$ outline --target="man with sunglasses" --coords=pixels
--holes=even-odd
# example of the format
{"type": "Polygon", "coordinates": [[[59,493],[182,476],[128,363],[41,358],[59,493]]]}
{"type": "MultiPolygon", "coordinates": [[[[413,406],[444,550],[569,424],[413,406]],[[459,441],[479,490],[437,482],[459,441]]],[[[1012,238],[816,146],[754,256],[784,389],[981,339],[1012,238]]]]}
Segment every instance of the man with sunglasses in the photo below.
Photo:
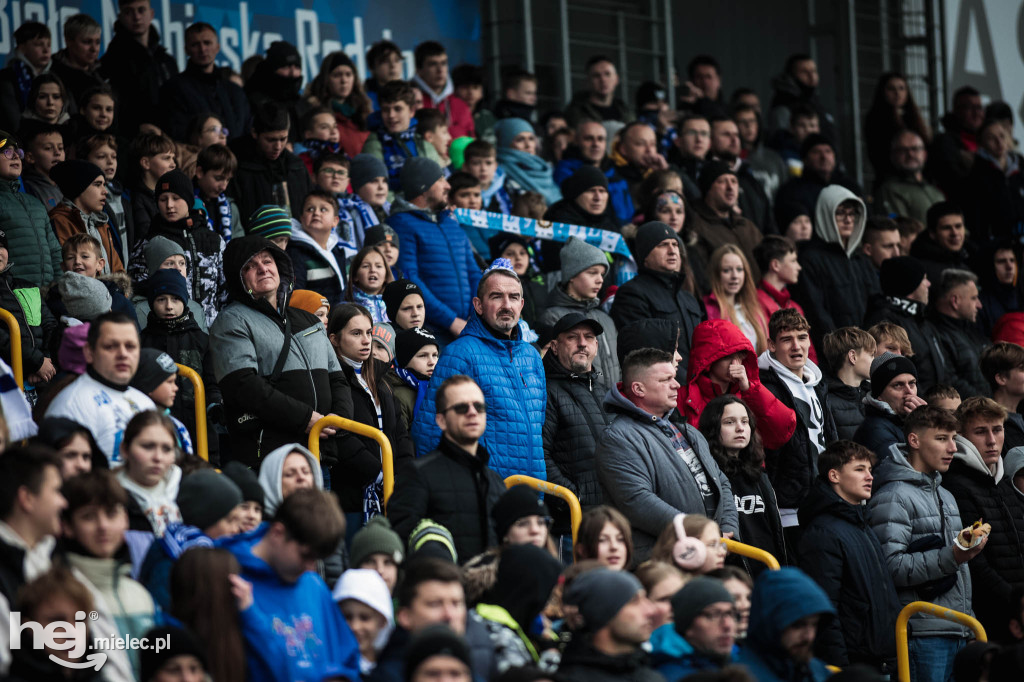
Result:
{"type": "Polygon", "coordinates": [[[407,462],[397,473],[395,489],[387,508],[388,516],[395,530],[406,540],[416,525],[426,517],[448,529],[452,536],[458,557],[466,560],[499,543],[491,518],[491,511],[505,489],[503,479],[488,466],[490,455],[480,441],[487,426],[487,406],[482,389],[469,376],[457,374],[443,381],[436,393],[434,421],[441,432],[440,444],[427,455],[407,462]]]}

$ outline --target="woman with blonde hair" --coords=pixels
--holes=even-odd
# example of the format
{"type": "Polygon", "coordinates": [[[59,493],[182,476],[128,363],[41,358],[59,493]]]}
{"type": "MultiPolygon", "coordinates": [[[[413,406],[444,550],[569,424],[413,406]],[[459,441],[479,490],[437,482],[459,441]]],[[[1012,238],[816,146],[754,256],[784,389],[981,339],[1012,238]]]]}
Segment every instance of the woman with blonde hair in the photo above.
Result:
{"type": "Polygon", "coordinates": [[[751,268],[741,249],[734,244],[726,244],[716,249],[712,254],[708,268],[708,277],[711,287],[711,293],[704,297],[708,320],[725,319],[736,325],[750,341],[759,355],[767,349],[767,322],[757,297],[756,284],[751,274],[751,268]]]}

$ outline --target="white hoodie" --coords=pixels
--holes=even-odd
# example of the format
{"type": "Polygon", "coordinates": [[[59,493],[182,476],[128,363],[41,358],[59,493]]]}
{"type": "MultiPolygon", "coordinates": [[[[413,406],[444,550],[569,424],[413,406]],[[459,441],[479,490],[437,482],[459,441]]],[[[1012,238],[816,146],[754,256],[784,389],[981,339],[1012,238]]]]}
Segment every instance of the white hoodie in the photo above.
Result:
{"type": "Polygon", "coordinates": [[[774,369],[779,375],[795,400],[803,402],[808,408],[810,418],[809,431],[811,440],[817,447],[818,454],[825,450],[824,421],[823,409],[814,389],[822,380],[822,372],[809,358],[804,366],[802,379],[795,374],[776,359],[769,351],[765,351],[758,357],[758,366],[760,370],[774,369]]]}

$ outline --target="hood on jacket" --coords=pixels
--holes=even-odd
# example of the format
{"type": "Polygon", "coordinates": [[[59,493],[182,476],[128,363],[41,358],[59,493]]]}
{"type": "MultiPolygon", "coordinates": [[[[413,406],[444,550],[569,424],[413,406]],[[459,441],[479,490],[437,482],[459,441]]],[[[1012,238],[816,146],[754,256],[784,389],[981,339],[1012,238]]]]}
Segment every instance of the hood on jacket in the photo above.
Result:
{"type": "Polygon", "coordinates": [[[814,223],[814,231],[816,236],[826,243],[842,245],[834,215],[836,208],[845,201],[856,201],[860,206],[861,214],[856,222],[853,233],[845,247],[845,252],[848,257],[853,255],[859,246],[864,233],[867,217],[867,212],[864,202],[855,194],[841,185],[829,185],[823,189],[819,195],[815,208],[814,223]]]}
{"type": "Polygon", "coordinates": [[[941,474],[937,472],[930,474],[919,472],[910,465],[906,452],[907,446],[903,444],[892,444],[889,451],[890,456],[881,462],[873,473],[874,479],[873,492],[876,492],[886,484],[896,481],[903,481],[924,488],[931,488],[941,483],[941,474]]]}
{"type": "Polygon", "coordinates": [[[1024,469],[1024,446],[1020,446],[1009,450],[1003,459],[1005,472],[1010,479],[1014,489],[1018,496],[1024,499],[1024,492],[1017,487],[1013,479],[1024,469]]]}
{"type": "Polygon", "coordinates": [[[298,452],[304,455],[309,462],[314,481],[314,487],[318,490],[323,490],[323,477],[319,460],[305,447],[296,443],[291,443],[277,448],[263,459],[260,468],[258,480],[264,493],[264,515],[267,519],[272,516],[283,501],[282,490],[282,473],[284,464],[287,457],[294,452],[298,452]]]}
{"type": "Polygon", "coordinates": [[[985,464],[982,456],[974,444],[960,435],[956,435],[955,440],[958,449],[954,455],[954,460],[962,462],[971,470],[976,471],[994,479],[996,485],[1001,481],[1005,473],[1003,457],[999,457],[994,465],[990,466],[985,464]]]}
{"type": "Polygon", "coordinates": [[[703,321],[695,328],[692,339],[688,367],[688,385],[694,385],[699,378],[707,372],[715,361],[738,352],[746,352],[743,362],[747,375],[755,380],[758,376],[758,361],[754,349],[749,340],[737,326],[728,320],[718,319],[703,321]]]}
{"type": "Polygon", "coordinates": [[[232,300],[254,307],[270,307],[263,299],[256,300],[245,287],[242,276],[243,267],[257,254],[263,251],[269,251],[276,262],[280,279],[278,296],[278,312],[285,310],[290,293],[294,286],[294,273],[290,258],[274,243],[258,235],[248,235],[231,240],[224,252],[224,267],[226,287],[232,300]]]}
{"type": "Polygon", "coordinates": [[[796,568],[785,567],[776,571],[763,571],[756,580],[752,598],[747,641],[747,645],[765,658],[777,658],[781,655],[780,636],[787,627],[806,617],[815,615],[836,616],[835,608],[822,588],[803,572],[796,568]]]}

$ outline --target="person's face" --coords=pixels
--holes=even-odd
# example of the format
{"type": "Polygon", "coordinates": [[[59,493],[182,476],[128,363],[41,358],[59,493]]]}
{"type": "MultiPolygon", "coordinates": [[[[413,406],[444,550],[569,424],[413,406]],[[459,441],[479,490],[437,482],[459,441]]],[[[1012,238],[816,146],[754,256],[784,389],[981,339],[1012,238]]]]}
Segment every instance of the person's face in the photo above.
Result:
{"type": "Polygon", "coordinates": [[[402,301],[396,315],[395,323],[403,329],[409,329],[422,326],[425,319],[425,305],[422,296],[418,294],[412,294],[405,297],[402,301]]]}
{"type": "Polygon", "coordinates": [[[682,576],[673,572],[651,587],[648,597],[657,609],[655,618],[652,624],[654,629],[673,621],[673,616],[671,606],[671,599],[683,586],[685,582],[682,576]]]}
{"type": "Polygon", "coordinates": [[[61,461],[61,477],[65,480],[90,472],[92,468],[92,451],[88,439],[80,433],[72,436],[70,440],[58,451],[61,461]]]}
{"type": "Polygon", "coordinates": [[[258,502],[252,501],[245,501],[234,508],[238,515],[239,528],[239,532],[248,532],[258,527],[262,520],[262,507],[258,502]]]}
{"type": "Polygon", "coordinates": [[[290,240],[290,235],[280,235],[270,239],[270,241],[283,251],[286,250],[290,240]]]}
{"type": "Polygon", "coordinates": [[[929,296],[930,282],[926,274],[922,281],[915,290],[908,295],[907,299],[927,305],[929,301],[929,296]]]}
{"type": "Polygon", "coordinates": [[[1014,367],[1007,372],[996,374],[997,384],[1002,390],[1011,396],[1024,396],[1024,367],[1014,367]]]}
{"type": "Polygon", "coordinates": [[[527,271],[530,265],[530,260],[529,253],[524,245],[513,242],[508,245],[501,254],[501,258],[506,258],[511,261],[513,269],[518,275],[523,276],[527,271]]]}
{"type": "Polygon", "coordinates": [[[1010,249],[1001,249],[996,251],[994,258],[994,266],[996,278],[999,283],[1006,285],[1012,285],[1016,279],[1017,271],[1017,265],[1015,253],[1010,249]]]}
{"type": "Polygon", "coordinates": [[[167,172],[176,168],[175,155],[173,151],[168,151],[151,156],[142,158],[141,164],[154,178],[158,178],[167,172]]]}
{"type": "Polygon", "coordinates": [[[623,157],[631,164],[642,167],[648,166],[650,158],[657,153],[655,130],[646,125],[636,125],[629,130],[619,143],[619,149],[623,157]]]}
{"type": "Polygon", "coordinates": [[[863,379],[868,379],[870,376],[870,366],[874,357],[871,352],[863,349],[854,350],[855,356],[853,366],[855,375],[863,379]]]}
{"type": "Polygon", "coordinates": [[[431,377],[436,366],[439,355],[437,346],[433,345],[428,345],[420,349],[413,357],[408,364],[407,368],[426,376],[431,377]]]}
{"type": "Polygon", "coordinates": [[[667,193],[658,198],[657,205],[654,218],[665,223],[677,233],[680,233],[683,228],[685,221],[685,206],[681,198],[674,194],[667,193]]]}
{"type": "Polygon", "coordinates": [[[792,70],[792,74],[795,79],[806,88],[813,88],[817,87],[819,80],[818,72],[816,64],[813,60],[802,60],[793,65],[792,70]]]}
{"type": "Polygon", "coordinates": [[[87,362],[101,377],[116,385],[127,385],[137,370],[140,353],[139,335],[136,326],[131,323],[103,323],[94,349],[87,344],[83,348],[83,353],[87,362]]]}
{"type": "Polygon", "coordinates": [[[712,148],[715,154],[727,158],[735,158],[742,152],[740,132],[736,123],[731,120],[725,120],[714,123],[712,134],[712,148]]]}
{"type": "Polygon", "coordinates": [[[117,171],[117,153],[114,149],[107,145],[103,145],[93,151],[88,155],[87,160],[96,165],[102,170],[105,178],[109,181],[114,179],[117,171]]]}
{"type": "Polygon", "coordinates": [[[948,431],[936,428],[927,428],[918,433],[910,433],[907,437],[908,444],[912,452],[916,453],[916,461],[924,468],[918,469],[925,473],[936,472],[945,473],[948,469],[956,451],[955,431],[948,431]]]}
{"type": "Polygon", "coordinates": [[[188,34],[185,41],[185,50],[189,60],[198,67],[206,67],[214,63],[216,57],[220,50],[219,41],[216,32],[208,30],[200,30],[188,34]]]}
{"type": "Polygon", "coordinates": [[[891,78],[886,84],[884,88],[884,94],[886,102],[892,107],[896,109],[901,109],[906,105],[908,98],[908,91],[906,81],[901,78],[891,78]]]}
{"type": "Polygon", "coordinates": [[[746,409],[741,403],[731,403],[725,407],[720,422],[720,438],[722,447],[729,451],[740,451],[750,443],[751,435],[750,419],[746,409]]]}
{"type": "Polygon", "coordinates": [[[398,260],[400,253],[399,247],[390,241],[385,241],[378,244],[377,248],[383,252],[385,261],[389,267],[394,267],[398,260]]]}
{"type": "Polygon", "coordinates": [[[79,205],[89,213],[101,213],[106,205],[108,195],[108,191],[106,185],[106,179],[104,175],[99,175],[86,188],[76,200],[79,205]]]}
{"type": "Polygon", "coordinates": [[[511,88],[506,91],[506,96],[512,101],[532,106],[536,106],[537,102],[537,85],[535,81],[523,78],[515,88],[511,88]]]}
{"type": "Polygon", "coordinates": [[[797,143],[801,143],[809,134],[820,133],[819,118],[815,115],[810,116],[801,116],[793,119],[791,123],[791,131],[797,143]]]}
{"type": "Polygon", "coordinates": [[[378,294],[384,289],[387,267],[383,255],[376,253],[370,253],[364,258],[355,274],[356,285],[365,292],[371,294],[378,294]]]}
{"type": "Polygon", "coordinates": [[[375,659],[375,642],[377,637],[387,624],[385,617],[367,605],[355,599],[345,599],[340,604],[340,609],[356,640],[360,651],[364,658],[375,659]]]}
{"type": "Polygon", "coordinates": [[[202,529],[203,533],[208,537],[214,540],[235,535],[241,532],[239,517],[234,508],[228,515],[220,519],[212,525],[202,529]]]}
{"type": "Polygon", "coordinates": [[[571,296],[583,300],[590,300],[597,297],[603,285],[607,267],[600,265],[594,265],[574,276],[568,283],[568,291],[571,296]]]}
{"type": "Polygon", "coordinates": [[[277,131],[270,131],[258,133],[253,133],[257,141],[261,154],[268,160],[272,161],[278,159],[285,149],[288,141],[288,129],[277,131]]]}
{"type": "Polygon", "coordinates": [[[830,176],[835,169],[836,164],[835,157],[835,153],[831,146],[826,144],[817,144],[808,151],[805,164],[809,169],[818,174],[825,177],[830,176]]]}
{"type": "Polygon", "coordinates": [[[588,72],[588,77],[592,92],[597,95],[603,98],[612,94],[619,84],[619,79],[616,68],[611,62],[604,61],[592,65],[588,72]]]}
{"type": "Polygon", "coordinates": [[[346,99],[352,92],[355,82],[355,74],[350,66],[343,64],[334,68],[328,75],[327,83],[328,89],[332,97],[342,100],[346,99]]]}
{"type": "Polygon", "coordinates": [[[711,521],[704,529],[699,538],[707,546],[707,555],[704,566],[701,572],[705,573],[722,568],[727,554],[727,550],[725,546],[721,541],[721,531],[717,523],[711,521]]]}
{"type": "Polygon", "coordinates": [[[128,528],[128,516],[124,507],[120,505],[109,507],[96,504],[90,504],[74,510],[69,521],[65,526],[65,536],[72,538],[84,547],[89,554],[97,558],[108,559],[114,557],[124,540],[124,535],[128,528]]]}
{"type": "Polygon", "coordinates": [[[951,214],[938,219],[935,234],[936,240],[941,247],[949,251],[958,251],[963,248],[965,239],[965,225],[962,215],[951,214]]]}
{"type": "Polygon", "coordinates": [[[274,534],[272,541],[272,557],[270,563],[274,571],[282,582],[289,584],[295,584],[304,573],[315,571],[317,564],[317,557],[310,547],[290,538],[282,525],[276,523],[271,527],[274,534]]]}
{"type": "Polygon", "coordinates": [[[24,150],[9,144],[0,149],[0,178],[7,180],[14,180],[21,176],[22,168],[22,161],[24,154],[24,150]]]}
{"type": "Polygon", "coordinates": [[[968,421],[961,435],[973,444],[981,455],[986,466],[992,466],[999,460],[1002,452],[1004,440],[1004,421],[980,418],[975,418],[968,421]]]}
{"type": "Polygon", "coordinates": [[[340,355],[358,362],[362,362],[368,359],[371,353],[372,339],[371,333],[372,327],[372,321],[364,315],[360,314],[350,319],[348,323],[337,333],[331,335],[331,339],[340,355]]]}
{"type": "Polygon", "coordinates": [[[681,266],[681,261],[678,238],[667,238],[661,242],[649,253],[644,262],[644,266],[654,271],[658,272],[673,273],[678,272],[681,266]]]}
{"type": "Polygon", "coordinates": [[[549,138],[553,136],[558,130],[568,127],[568,123],[565,117],[560,115],[553,115],[548,120],[545,126],[544,135],[549,138]]]}
{"type": "Polygon", "coordinates": [[[798,260],[797,252],[790,252],[777,261],[779,263],[777,275],[786,285],[791,285],[797,283],[802,267],[798,260]]]}
{"type": "Polygon", "coordinates": [[[455,94],[466,103],[470,110],[473,110],[477,104],[483,99],[483,85],[470,84],[468,85],[460,85],[455,88],[455,94]]]}
{"type": "Polygon", "coordinates": [[[730,211],[737,205],[739,197],[739,186],[737,177],[731,173],[727,173],[717,178],[708,191],[706,198],[706,202],[714,209],[719,212],[730,211]]]}
{"type": "Polygon", "coordinates": [[[848,503],[857,504],[870,499],[872,493],[873,479],[871,462],[866,459],[855,459],[845,464],[839,469],[833,469],[828,472],[828,478],[839,496],[848,503]]]}
{"type": "Polygon", "coordinates": [[[779,640],[780,645],[790,659],[797,662],[807,664],[813,657],[813,647],[820,618],[818,615],[806,617],[789,626],[782,631],[779,640]]]}
{"type": "Polygon", "coordinates": [[[380,108],[381,118],[385,128],[390,133],[399,133],[408,129],[412,118],[412,110],[404,100],[399,100],[391,102],[381,103],[380,108]]]}
{"type": "Polygon", "coordinates": [[[187,217],[189,205],[184,199],[171,192],[164,192],[158,197],[157,202],[160,213],[168,222],[173,222],[187,217]]]}
{"type": "Polygon", "coordinates": [[[55,83],[44,83],[39,89],[37,97],[34,103],[34,108],[39,117],[50,123],[57,123],[64,106],[64,100],[61,94],[60,87],[55,83]]]}
{"type": "Polygon", "coordinates": [[[59,133],[50,133],[38,136],[30,146],[26,149],[25,162],[32,165],[41,173],[48,174],[51,168],[65,159],[63,136],[59,133]]]}
{"type": "Polygon", "coordinates": [[[537,139],[535,134],[530,131],[525,131],[516,135],[511,144],[511,148],[518,150],[531,155],[536,155],[537,151],[537,139]]]}
{"type": "Polygon", "coordinates": [[[452,203],[457,208],[463,208],[477,210],[483,209],[481,189],[479,186],[462,188],[456,191],[453,196],[452,203]]]}
{"type": "Polygon", "coordinates": [[[896,414],[901,414],[903,404],[907,397],[918,395],[918,387],[916,378],[912,374],[904,373],[893,378],[880,395],[879,399],[888,404],[896,414]]]}
{"type": "Polygon", "coordinates": [[[503,540],[507,544],[513,545],[530,544],[542,548],[546,546],[548,538],[548,520],[538,515],[531,515],[516,520],[512,525],[503,540]]]}
{"type": "Polygon", "coordinates": [[[1011,146],[1004,126],[997,124],[989,124],[982,132],[980,139],[980,146],[990,153],[994,157],[1001,160],[1005,157],[1011,146]]]}
{"type": "Polygon", "coordinates": [[[122,25],[132,34],[138,37],[145,36],[149,31],[152,20],[154,17],[154,12],[150,4],[149,0],[142,0],[137,2],[125,3],[123,2],[119,4],[118,22],[122,25]]]}
{"type": "Polygon", "coordinates": [[[177,379],[176,375],[170,375],[154,390],[148,394],[150,397],[159,407],[170,408],[173,404],[178,391],[177,379]]]}
{"type": "Polygon", "coordinates": [[[204,149],[209,146],[216,144],[227,145],[227,136],[229,132],[221,120],[215,117],[210,117],[206,121],[200,131],[199,140],[199,144],[200,148],[204,149]]]}
{"type": "Polygon", "coordinates": [[[390,52],[379,60],[372,68],[373,76],[378,82],[378,85],[383,85],[387,83],[401,78],[403,62],[401,54],[397,52],[390,52]]]}
{"type": "Polygon", "coordinates": [[[745,279],[745,273],[742,261],[739,256],[730,253],[723,256],[719,267],[719,275],[720,283],[724,292],[728,295],[734,296],[738,294],[743,287],[745,279]]]}
{"type": "Polygon", "coordinates": [[[155,674],[150,682],[202,682],[207,677],[201,661],[193,655],[184,654],[172,657],[155,674]]]}
{"type": "Polygon", "coordinates": [[[428,208],[436,212],[444,209],[447,205],[447,201],[450,190],[450,186],[447,180],[442,176],[430,187],[424,195],[428,208]]]}
{"type": "Polygon", "coordinates": [[[324,113],[314,116],[310,123],[310,127],[305,132],[306,138],[324,141],[330,141],[332,137],[337,134],[337,126],[333,114],[329,113],[324,113]]]}
{"type": "Polygon", "coordinates": [[[900,255],[900,242],[898,229],[875,233],[873,241],[864,245],[864,252],[870,259],[875,268],[880,268],[882,263],[886,260],[900,255]]]}
{"type": "Polygon", "coordinates": [[[180,254],[176,254],[171,256],[170,256],[161,263],[160,269],[172,269],[178,271],[182,276],[187,278],[187,264],[184,256],[180,254]]]}
{"type": "Polygon", "coordinates": [[[275,296],[280,284],[280,279],[276,261],[270,251],[263,251],[258,253],[243,266],[242,277],[244,285],[254,298],[266,298],[275,296]]]}
{"type": "Polygon", "coordinates": [[[66,250],[63,259],[63,267],[65,271],[74,272],[81,274],[87,277],[97,277],[102,271],[105,265],[105,259],[99,257],[97,252],[91,245],[81,245],[72,250],[66,250]]]}
{"type": "Polygon", "coordinates": [[[609,196],[608,191],[605,187],[599,186],[595,186],[582,193],[576,200],[577,205],[587,212],[593,215],[602,215],[608,206],[609,196]]]}
{"type": "Polygon", "coordinates": [[[25,510],[31,519],[34,529],[39,533],[45,535],[58,535],[61,529],[60,522],[61,513],[67,506],[66,500],[61,493],[61,487],[63,483],[60,472],[56,467],[47,466],[37,493],[28,492],[25,501],[25,510]]]}
{"type": "Polygon", "coordinates": [[[720,75],[715,67],[711,65],[699,65],[694,68],[692,76],[692,81],[695,86],[702,90],[706,97],[713,100],[717,100],[721,84],[720,75]]]}
{"type": "Polygon", "coordinates": [[[808,331],[804,330],[787,330],[778,332],[777,337],[774,341],[769,338],[768,343],[769,349],[775,356],[778,361],[799,377],[807,361],[810,343],[808,331]]]}
{"type": "Polygon", "coordinates": [[[439,91],[444,88],[448,81],[448,58],[446,54],[441,54],[425,58],[422,67],[418,70],[418,74],[426,84],[434,90],[439,91]]]}
{"type": "Polygon", "coordinates": [[[843,239],[844,243],[852,236],[862,212],[860,207],[856,202],[848,201],[842,203],[835,211],[834,216],[839,236],[843,239]]]}
{"type": "Polygon", "coordinates": [[[799,215],[786,227],[786,236],[797,242],[810,240],[813,233],[813,225],[808,215],[799,215]]]}
{"type": "Polygon", "coordinates": [[[598,163],[605,157],[607,150],[607,132],[602,124],[595,122],[587,122],[580,125],[577,130],[576,141],[584,158],[592,164],[598,163]]]}
{"type": "Polygon", "coordinates": [[[142,429],[134,440],[122,446],[128,476],[139,485],[149,488],[155,486],[162,480],[173,463],[175,458],[176,443],[171,433],[161,425],[153,424],[142,429]]]}
{"type": "Polygon", "coordinates": [[[652,414],[659,416],[666,414],[676,406],[677,398],[680,385],[675,377],[675,368],[672,363],[665,362],[656,364],[650,367],[641,381],[634,381],[632,386],[634,393],[642,398],[644,404],[643,408],[652,414]]]}
{"type": "Polygon", "coordinates": [[[742,143],[746,145],[752,145],[757,139],[759,132],[759,128],[757,114],[752,111],[743,111],[734,115],[734,120],[737,126],[742,143]]]}
{"type": "Polygon", "coordinates": [[[711,604],[704,608],[696,617],[684,635],[687,642],[699,651],[711,653],[718,656],[729,656],[735,643],[738,630],[737,610],[732,602],[723,601],[711,604]]]}
{"type": "Polygon", "coordinates": [[[87,104],[82,113],[87,123],[93,128],[100,131],[106,130],[113,123],[114,113],[114,101],[109,95],[103,94],[97,94],[92,97],[87,104]]]}
{"type": "Polygon", "coordinates": [[[316,196],[310,196],[305,199],[301,216],[301,225],[303,230],[314,235],[322,235],[330,233],[338,224],[338,207],[335,201],[316,196]]]}
{"type": "Polygon", "coordinates": [[[478,180],[483,188],[489,187],[493,181],[497,166],[496,156],[488,156],[486,157],[475,157],[467,161],[464,166],[464,169],[478,180]]]}
{"type": "MultiPolygon", "coordinates": [[[[48,64],[51,58],[51,39],[46,37],[42,37],[32,39],[22,44],[19,48],[22,54],[35,69],[40,70],[48,64]]],[[[98,55],[98,48],[99,34],[96,34],[97,48],[98,55]]]]}
{"type": "MultiPolygon", "coordinates": [[[[349,184],[349,170],[340,164],[333,162],[325,162],[321,166],[316,175],[316,182],[319,187],[333,194],[339,194],[345,191],[349,184]]],[[[369,186],[374,183],[368,183],[369,186]]]]}
{"type": "Polygon", "coordinates": [[[465,633],[466,607],[464,590],[460,582],[425,581],[417,586],[416,593],[409,606],[399,610],[397,616],[398,623],[408,631],[415,633],[430,625],[445,624],[457,634],[461,635],[465,633]]]}
{"type": "Polygon", "coordinates": [[[965,129],[972,132],[978,130],[984,121],[984,109],[980,95],[966,95],[958,98],[954,104],[954,115],[965,129]]]}
{"type": "Polygon", "coordinates": [[[440,654],[431,656],[418,666],[411,677],[411,682],[469,682],[471,678],[471,671],[463,662],[453,656],[440,654]]]}
{"type": "Polygon", "coordinates": [[[598,350],[598,337],[589,324],[582,324],[558,335],[555,340],[554,353],[564,367],[575,373],[585,373],[590,371],[598,350]]]}
{"type": "Polygon", "coordinates": [[[366,183],[356,191],[357,195],[372,206],[380,207],[386,202],[389,186],[386,178],[382,176],[373,179],[366,183]]]}
{"type": "Polygon", "coordinates": [[[393,592],[397,583],[398,575],[398,566],[392,556],[381,552],[377,552],[366,558],[357,568],[367,569],[372,570],[378,573],[384,581],[390,592],[393,592]]]}
{"type": "Polygon", "coordinates": [[[745,636],[748,628],[751,605],[751,598],[752,590],[747,584],[740,580],[735,578],[729,578],[722,583],[725,589],[733,596],[737,613],[739,617],[737,624],[737,635],[741,637],[745,636]]]}
{"type": "Polygon", "coordinates": [[[320,306],[314,313],[314,314],[326,328],[329,318],[329,307],[325,305],[326,306],[320,306]]]}
{"type": "Polygon", "coordinates": [[[450,387],[446,390],[447,408],[443,413],[436,414],[435,420],[439,427],[450,440],[460,445],[471,445],[476,443],[483,434],[486,428],[486,405],[483,394],[480,388],[474,384],[466,383],[450,387]],[[481,413],[477,408],[478,404],[485,405],[485,409],[481,413]],[[463,414],[458,413],[465,410],[463,414]]]}
{"type": "Polygon", "coordinates": [[[316,486],[309,459],[302,452],[292,452],[286,457],[282,467],[281,478],[281,490],[282,498],[286,498],[297,490],[312,489],[316,486]]]}
{"type": "Polygon", "coordinates": [[[597,554],[596,559],[612,570],[625,570],[628,557],[626,541],[623,533],[617,526],[610,522],[606,522],[599,535],[597,545],[597,554]]]}
{"type": "Polygon", "coordinates": [[[744,360],[746,355],[746,351],[739,352],[724,356],[714,361],[708,369],[709,376],[714,380],[719,383],[727,385],[733,382],[729,369],[734,366],[742,366],[744,360]]]}
{"type": "Polygon", "coordinates": [[[688,156],[703,159],[711,148],[711,130],[709,122],[703,119],[691,119],[683,124],[678,140],[682,152],[688,156]]]}
{"type": "Polygon", "coordinates": [[[481,297],[474,297],[473,304],[476,311],[486,325],[493,329],[507,334],[511,333],[518,324],[524,304],[522,286],[518,279],[498,274],[489,278],[481,297]]]}
{"type": "Polygon", "coordinates": [[[660,610],[647,596],[642,589],[635,594],[633,598],[622,607],[608,625],[611,637],[616,643],[639,647],[650,639],[655,620],[658,616],[660,610]]]}
{"type": "Polygon", "coordinates": [[[979,298],[979,291],[977,285],[973,282],[969,282],[954,289],[951,293],[951,300],[954,305],[955,316],[959,319],[975,322],[982,305],[979,298]]]}
{"type": "Polygon", "coordinates": [[[894,142],[891,154],[891,161],[898,170],[913,174],[920,172],[924,167],[927,157],[926,149],[922,139],[915,133],[907,131],[900,135],[894,142]]]}
{"type": "Polygon", "coordinates": [[[231,174],[221,169],[213,171],[205,171],[201,167],[197,167],[195,172],[201,195],[208,198],[217,197],[224,193],[232,177],[231,174]]]}

